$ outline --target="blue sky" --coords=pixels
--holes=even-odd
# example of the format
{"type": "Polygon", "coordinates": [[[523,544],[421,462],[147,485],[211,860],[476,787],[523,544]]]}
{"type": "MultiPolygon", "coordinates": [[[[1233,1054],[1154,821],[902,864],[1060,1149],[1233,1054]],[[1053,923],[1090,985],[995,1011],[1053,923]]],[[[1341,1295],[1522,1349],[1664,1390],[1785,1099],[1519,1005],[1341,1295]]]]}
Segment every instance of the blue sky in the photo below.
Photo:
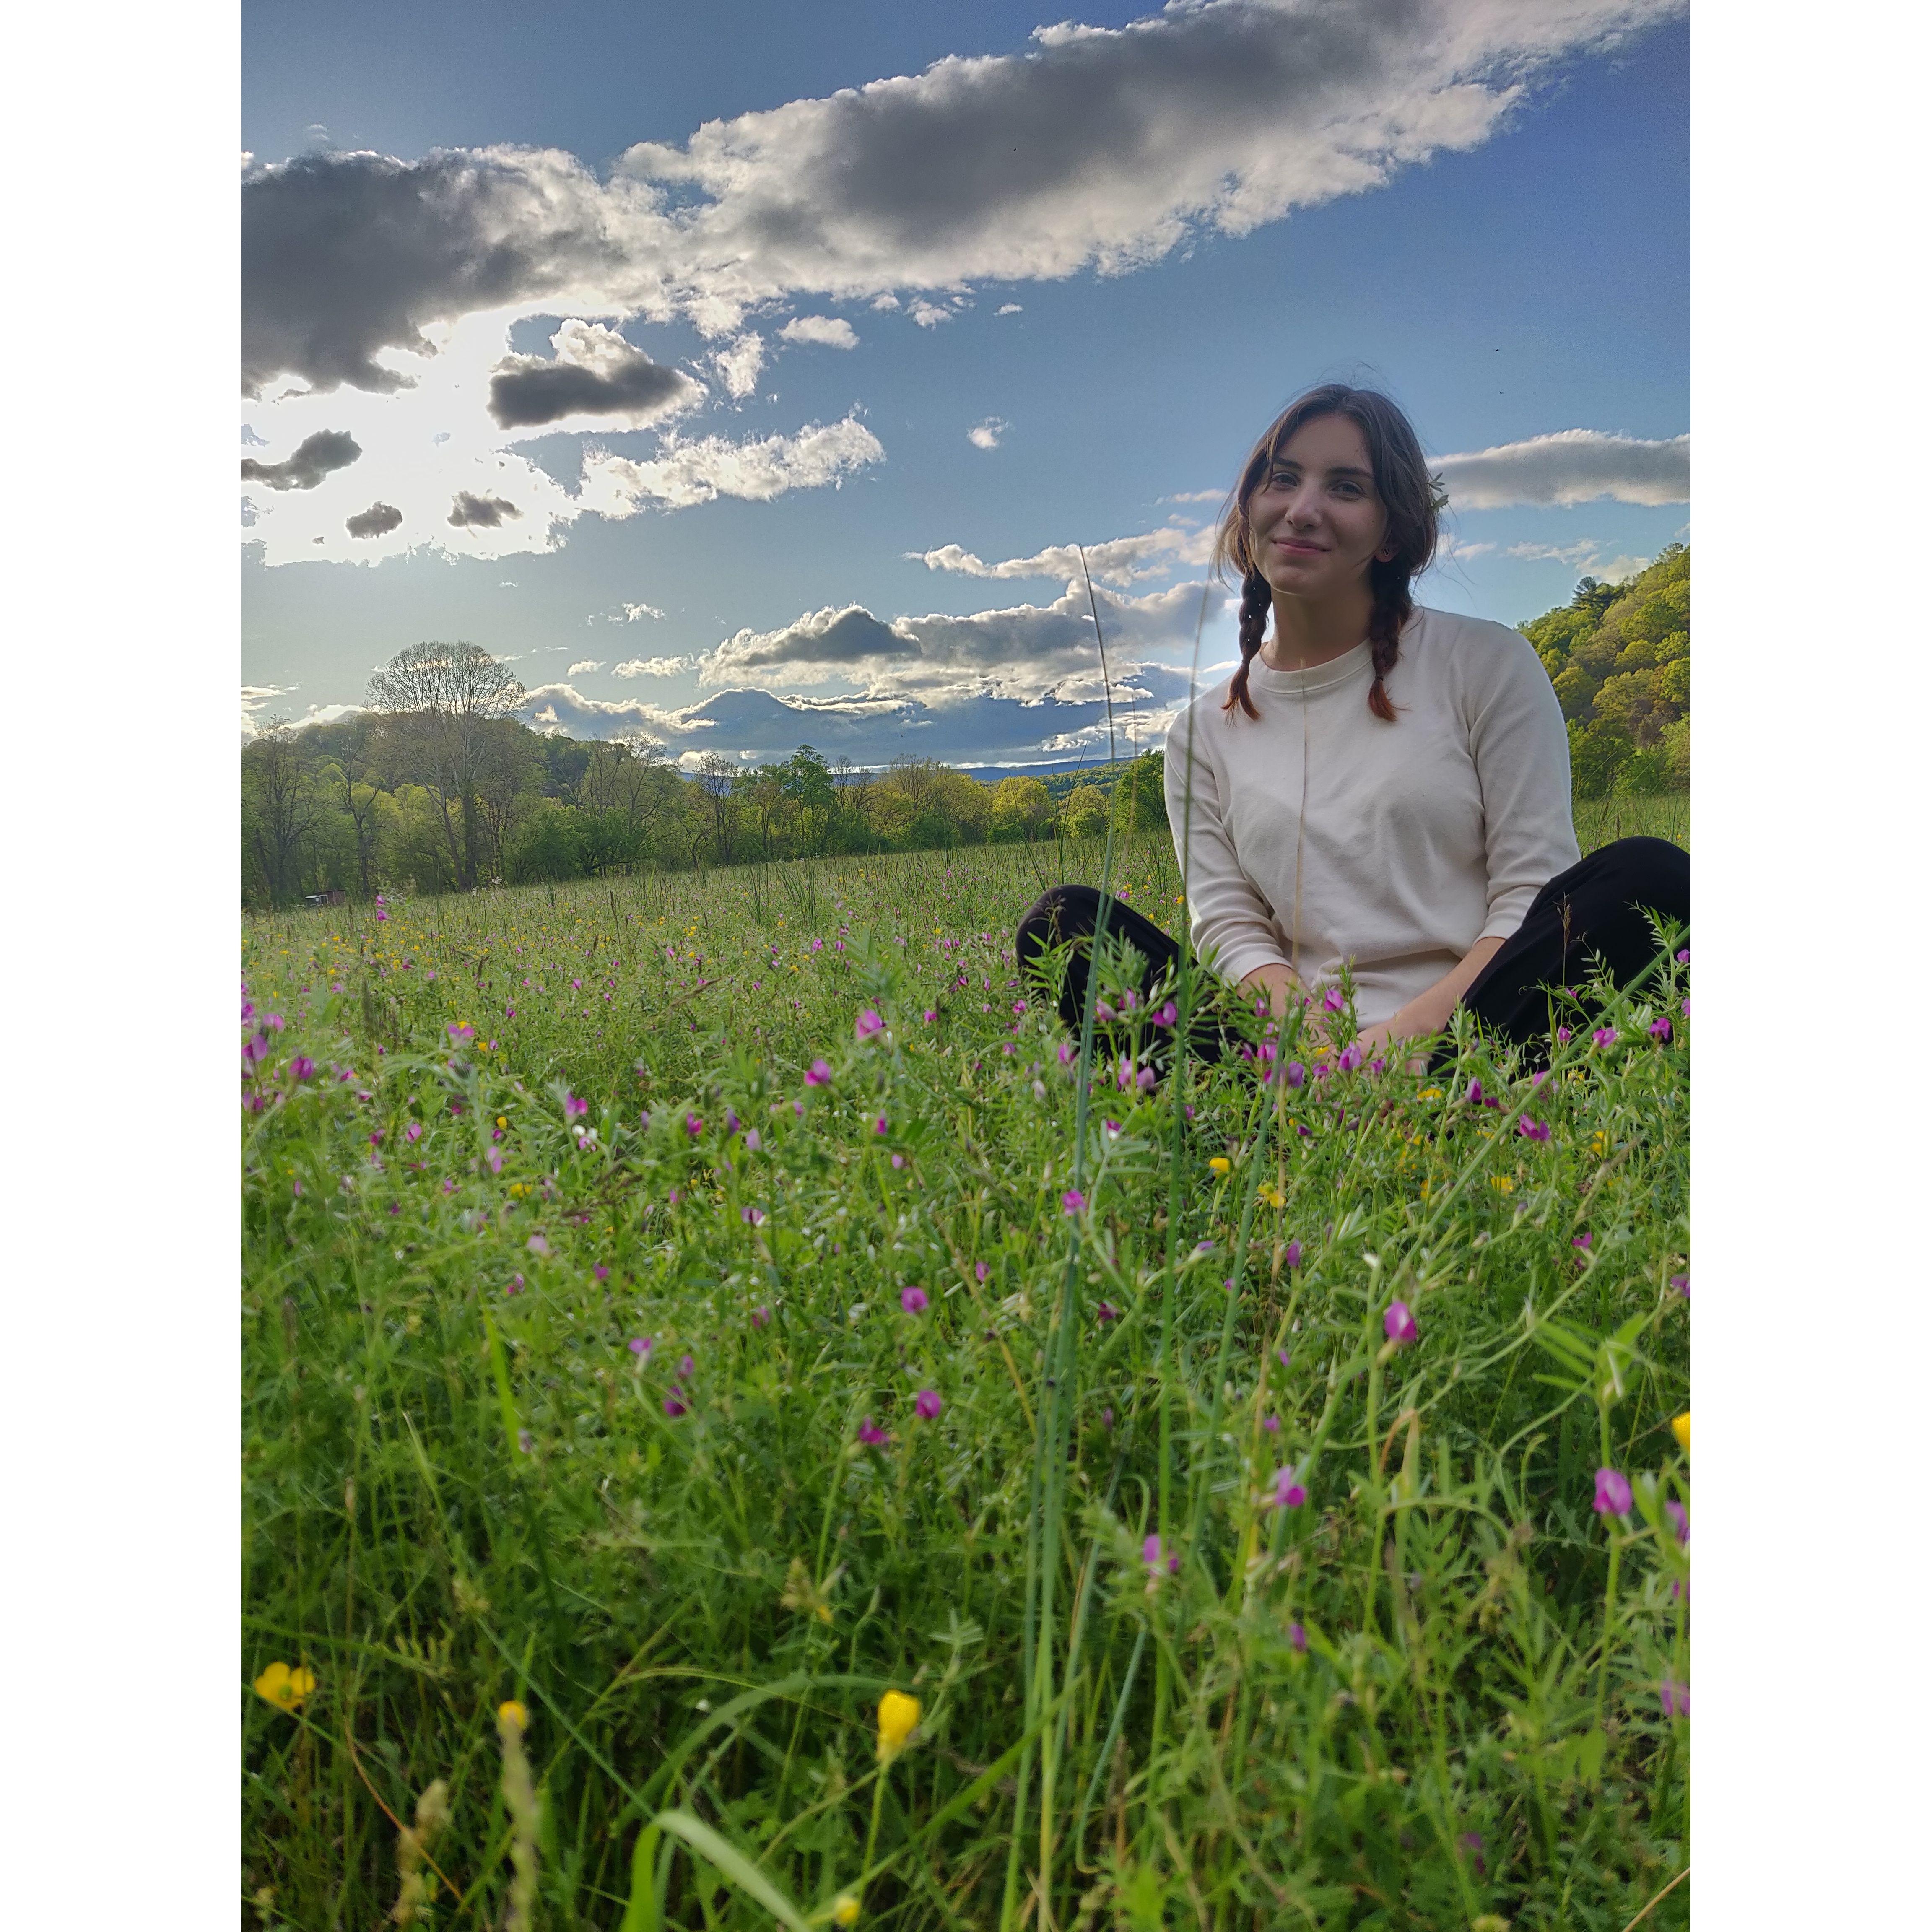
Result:
{"type": "MultiPolygon", "coordinates": [[[[250,717],[333,716],[394,651],[422,637],[466,638],[514,661],[538,724],[591,736],[640,728],[681,754],[782,755],[805,739],[863,764],[913,752],[981,765],[1090,758],[1102,726],[1098,662],[1064,547],[1095,550],[1112,666],[1144,731],[1156,731],[1187,688],[1207,525],[1256,433],[1306,382],[1341,374],[1388,388],[1409,410],[1450,486],[1451,548],[1418,586],[1422,602],[1517,622],[1568,597],[1580,574],[1622,574],[1688,531],[1688,26],[1663,0],[1192,0],[1156,14],[1088,7],[1076,33],[1014,6],[510,9],[251,4],[244,9],[244,709],[250,717]]],[[[1202,662],[1230,654],[1232,626],[1218,593],[1208,602],[1202,662]]]]}

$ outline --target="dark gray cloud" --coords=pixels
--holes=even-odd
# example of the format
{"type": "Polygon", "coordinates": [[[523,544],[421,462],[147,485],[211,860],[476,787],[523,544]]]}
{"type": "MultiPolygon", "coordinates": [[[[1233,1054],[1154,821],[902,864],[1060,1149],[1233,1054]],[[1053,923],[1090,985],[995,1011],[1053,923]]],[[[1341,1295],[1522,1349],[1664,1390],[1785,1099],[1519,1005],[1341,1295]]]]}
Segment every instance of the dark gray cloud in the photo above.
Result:
{"type": "Polygon", "coordinates": [[[266,464],[254,458],[244,458],[242,464],[242,478],[275,490],[306,490],[316,487],[331,473],[352,464],[363,454],[360,446],[347,432],[320,430],[304,439],[291,456],[280,464],[266,464]]]}
{"type": "Polygon", "coordinates": [[[1652,506],[1690,500],[1690,439],[1688,435],[1651,441],[1598,431],[1572,429],[1442,459],[1438,466],[1453,508],[1469,510],[1517,505],[1568,506],[1602,498],[1652,506]]]}
{"type": "Polygon", "coordinates": [[[464,492],[458,492],[447,520],[454,527],[499,528],[505,518],[520,519],[523,512],[507,500],[464,492]]]}
{"type": "Polygon", "coordinates": [[[311,154],[250,171],[242,187],[243,387],[251,395],[280,377],[296,377],[319,391],[349,386],[386,394],[410,382],[373,359],[382,350],[433,353],[424,326],[481,310],[538,300],[586,283],[643,296],[638,266],[649,251],[651,200],[604,188],[574,158],[550,151],[436,151],[415,163],[371,154],[311,154]]]}
{"type": "Polygon", "coordinates": [[[383,536],[398,526],[404,520],[400,509],[379,501],[362,512],[350,516],[344,524],[349,535],[356,538],[370,538],[383,536]]]}
{"type": "Polygon", "coordinates": [[[490,380],[489,411],[499,426],[507,429],[546,425],[574,416],[622,416],[638,424],[695,402],[704,393],[702,387],[679,370],[661,364],[610,330],[580,323],[567,324],[554,339],[560,352],[555,361],[532,356],[511,356],[500,365],[490,380]]]}

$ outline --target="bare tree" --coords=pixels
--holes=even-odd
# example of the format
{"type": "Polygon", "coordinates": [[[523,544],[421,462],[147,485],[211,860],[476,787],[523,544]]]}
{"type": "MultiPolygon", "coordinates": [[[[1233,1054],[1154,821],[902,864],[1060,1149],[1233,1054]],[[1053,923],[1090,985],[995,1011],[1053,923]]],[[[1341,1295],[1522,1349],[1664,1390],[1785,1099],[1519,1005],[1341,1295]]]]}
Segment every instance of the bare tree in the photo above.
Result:
{"type": "Polygon", "coordinates": [[[734,789],[740,768],[736,762],[717,752],[706,752],[700,760],[695,780],[708,806],[712,834],[716,842],[716,862],[728,864],[730,856],[730,836],[734,818],[734,789]]]}
{"type": "Polygon", "coordinates": [[[370,680],[370,701],[392,718],[395,745],[412,777],[430,792],[440,808],[454,872],[460,886],[475,886],[485,831],[477,795],[478,780],[490,749],[489,725],[508,715],[522,699],[524,688],[503,664],[473,644],[427,641],[408,646],[370,680]]]}
{"type": "Polygon", "coordinates": [[[310,759],[283,718],[277,717],[244,748],[243,754],[244,824],[271,904],[292,902],[300,889],[302,845],[326,807],[326,796],[310,759]]]}
{"type": "Polygon", "coordinates": [[[379,827],[378,802],[382,794],[375,780],[379,746],[376,722],[369,712],[358,711],[328,730],[322,738],[339,776],[342,807],[352,827],[362,898],[366,902],[372,896],[379,827]]]}

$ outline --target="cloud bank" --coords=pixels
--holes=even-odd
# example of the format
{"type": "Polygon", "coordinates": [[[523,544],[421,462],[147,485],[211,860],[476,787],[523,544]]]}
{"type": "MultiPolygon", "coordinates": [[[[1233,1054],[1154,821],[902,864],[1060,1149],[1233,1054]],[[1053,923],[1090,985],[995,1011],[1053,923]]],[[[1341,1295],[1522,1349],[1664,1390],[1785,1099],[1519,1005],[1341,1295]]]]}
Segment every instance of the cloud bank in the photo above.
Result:
{"type": "Polygon", "coordinates": [[[1582,429],[1570,429],[1472,453],[1446,456],[1438,466],[1454,508],[1482,509],[1517,505],[1569,506],[1604,497],[1651,506],[1690,500],[1690,436],[1651,441],[1582,429]]]}
{"type": "Polygon", "coordinates": [[[290,458],[278,464],[267,464],[252,458],[243,459],[240,470],[243,482],[256,483],[276,491],[313,489],[320,484],[329,474],[354,464],[363,453],[360,446],[346,431],[319,431],[304,438],[290,458]]]}

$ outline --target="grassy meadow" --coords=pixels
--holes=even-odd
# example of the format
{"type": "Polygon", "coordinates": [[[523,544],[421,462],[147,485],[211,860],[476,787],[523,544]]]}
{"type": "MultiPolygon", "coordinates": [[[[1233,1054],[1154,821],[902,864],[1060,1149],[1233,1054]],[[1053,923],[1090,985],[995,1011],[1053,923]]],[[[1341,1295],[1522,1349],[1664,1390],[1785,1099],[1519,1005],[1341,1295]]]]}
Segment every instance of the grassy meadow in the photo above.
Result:
{"type": "MultiPolygon", "coordinates": [[[[1006,847],[630,879],[250,918],[244,955],[244,1924],[260,1928],[1680,1928],[1688,1924],[1688,958],[1572,1024],[1546,1076],[1466,1035],[1430,1075],[1352,1063],[1346,1014],[1298,1016],[1230,1064],[1138,1078],[1164,1026],[1159,998],[1125,1011],[1107,1046],[1068,1040],[1012,962],[1017,914],[1056,877],[1102,878],[1174,931],[1184,915],[1165,836],[1118,850],[1006,847]]],[[[1585,848],[1637,830],[1688,840],[1681,800],[1580,806],[1585,848]]]]}

